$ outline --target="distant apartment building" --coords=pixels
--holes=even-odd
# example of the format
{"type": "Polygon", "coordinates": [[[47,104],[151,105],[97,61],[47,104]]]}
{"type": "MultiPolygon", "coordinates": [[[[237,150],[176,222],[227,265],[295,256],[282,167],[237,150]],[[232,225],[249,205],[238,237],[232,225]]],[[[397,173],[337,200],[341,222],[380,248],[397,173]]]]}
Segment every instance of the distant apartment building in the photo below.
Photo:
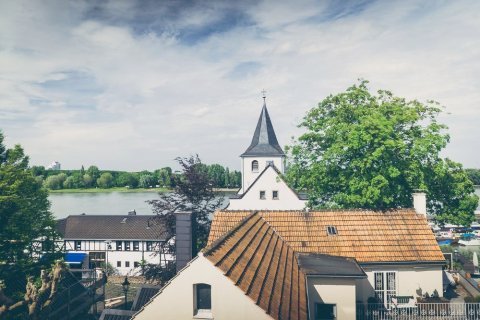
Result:
{"type": "Polygon", "coordinates": [[[55,161],[50,164],[50,165],[45,168],[48,170],[61,170],[61,164],[59,162],[55,161]]]}
{"type": "Polygon", "coordinates": [[[66,262],[74,268],[104,268],[106,264],[110,264],[122,275],[136,275],[141,273],[142,260],[148,264],[168,263],[172,259],[171,255],[159,253],[162,243],[166,242],[167,234],[163,225],[155,222],[153,215],[72,215],[57,221],[57,230],[62,235],[64,248],[66,252],[66,262]]]}

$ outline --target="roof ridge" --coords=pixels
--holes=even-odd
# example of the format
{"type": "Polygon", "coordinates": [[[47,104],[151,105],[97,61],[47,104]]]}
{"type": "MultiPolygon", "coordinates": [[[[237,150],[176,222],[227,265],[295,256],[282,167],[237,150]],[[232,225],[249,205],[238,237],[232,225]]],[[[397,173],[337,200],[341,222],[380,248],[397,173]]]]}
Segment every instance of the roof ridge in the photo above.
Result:
{"type": "Polygon", "coordinates": [[[249,214],[244,218],[241,220],[232,228],[217,239],[208,246],[202,250],[200,251],[205,255],[210,255],[213,250],[222,242],[228,238],[231,234],[237,231],[241,227],[248,221],[257,214],[258,211],[253,211],[253,212],[249,214]]]}

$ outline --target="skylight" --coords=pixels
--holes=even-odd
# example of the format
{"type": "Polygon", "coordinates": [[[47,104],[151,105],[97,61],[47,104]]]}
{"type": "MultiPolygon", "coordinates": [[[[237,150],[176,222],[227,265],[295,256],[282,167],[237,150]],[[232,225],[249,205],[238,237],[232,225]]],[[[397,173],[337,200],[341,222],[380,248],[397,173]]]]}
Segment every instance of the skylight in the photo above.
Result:
{"type": "Polygon", "coordinates": [[[335,226],[327,226],[327,234],[331,236],[336,235],[337,235],[337,230],[335,226]]]}

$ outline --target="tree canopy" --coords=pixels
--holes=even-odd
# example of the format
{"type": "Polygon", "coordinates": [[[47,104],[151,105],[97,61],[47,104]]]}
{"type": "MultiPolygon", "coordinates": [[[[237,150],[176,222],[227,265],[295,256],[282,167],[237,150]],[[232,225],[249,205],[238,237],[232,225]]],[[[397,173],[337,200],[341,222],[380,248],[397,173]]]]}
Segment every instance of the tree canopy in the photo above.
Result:
{"type": "Polygon", "coordinates": [[[47,190],[36,180],[28,166],[29,159],[24,153],[23,149],[18,145],[11,149],[7,149],[3,144],[3,135],[0,131],[0,264],[16,263],[20,265],[31,261],[31,246],[35,239],[50,236],[54,226],[54,219],[49,210],[49,205],[47,190]]]}
{"type": "MultiPolygon", "coordinates": [[[[56,259],[54,243],[56,239],[55,224],[53,217],[49,210],[50,205],[47,196],[47,190],[42,187],[42,183],[36,179],[29,167],[29,160],[22,148],[18,145],[10,149],[6,148],[3,143],[4,137],[0,130],[0,318],[10,319],[10,311],[16,314],[27,314],[27,305],[31,314],[36,307],[31,307],[36,298],[29,296],[25,290],[27,286],[27,279],[38,279],[41,269],[49,268],[54,258],[56,259]],[[17,302],[17,299],[25,294],[25,300],[17,302]]],[[[17,320],[22,317],[11,316],[17,320]]]]}
{"type": "Polygon", "coordinates": [[[418,189],[427,191],[429,213],[436,215],[436,219],[441,222],[450,222],[466,225],[471,223],[478,201],[472,182],[468,178],[461,165],[449,159],[442,159],[439,154],[449,141],[446,125],[438,123],[437,119],[443,108],[433,100],[422,103],[415,100],[411,101],[395,96],[390,91],[380,90],[375,94],[371,94],[367,86],[368,81],[360,81],[358,85],[353,85],[344,92],[329,96],[308,112],[299,126],[307,131],[286,149],[290,157],[287,178],[294,185],[309,192],[310,206],[324,208],[361,208],[379,210],[412,207],[412,193],[418,189]]]}
{"type": "MultiPolygon", "coordinates": [[[[156,222],[166,225],[169,236],[160,252],[164,253],[175,254],[175,251],[171,241],[175,234],[176,212],[192,212],[192,255],[195,256],[199,250],[206,245],[210,228],[210,215],[223,203],[223,198],[219,194],[214,192],[214,182],[209,173],[209,167],[201,162],[200,158],[197,155],[186,158],[178,158],[176,159],[183,171],[179,174],[174,176],[175,190],[170,193],[159,193],[159,199],[147,201],[152,207],[153,212],[156,214],[156,222]]],[[[146,268],[145,275],[150,279],[154,278],[162,283],[168,280],[175,274],[172,266],[152,265],[146,268]]]]}

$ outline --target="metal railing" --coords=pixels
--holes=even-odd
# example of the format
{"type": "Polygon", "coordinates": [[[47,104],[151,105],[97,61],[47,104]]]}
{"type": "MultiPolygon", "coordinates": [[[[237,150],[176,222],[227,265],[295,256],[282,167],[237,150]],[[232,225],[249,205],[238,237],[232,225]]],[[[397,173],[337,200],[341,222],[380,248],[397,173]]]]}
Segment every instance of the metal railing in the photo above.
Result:
{"type": "Polygon", "coordinates": [[[357,320],[408,320],[413,319],[417,320],[429,319],[456,320],[475,319],[480,320],[480,303],[418,303],[414,306],[401,306],[403,305],[391,306],[388,310],[384,304],[357,304],[356,312],[357,316],[357,320]]]}

